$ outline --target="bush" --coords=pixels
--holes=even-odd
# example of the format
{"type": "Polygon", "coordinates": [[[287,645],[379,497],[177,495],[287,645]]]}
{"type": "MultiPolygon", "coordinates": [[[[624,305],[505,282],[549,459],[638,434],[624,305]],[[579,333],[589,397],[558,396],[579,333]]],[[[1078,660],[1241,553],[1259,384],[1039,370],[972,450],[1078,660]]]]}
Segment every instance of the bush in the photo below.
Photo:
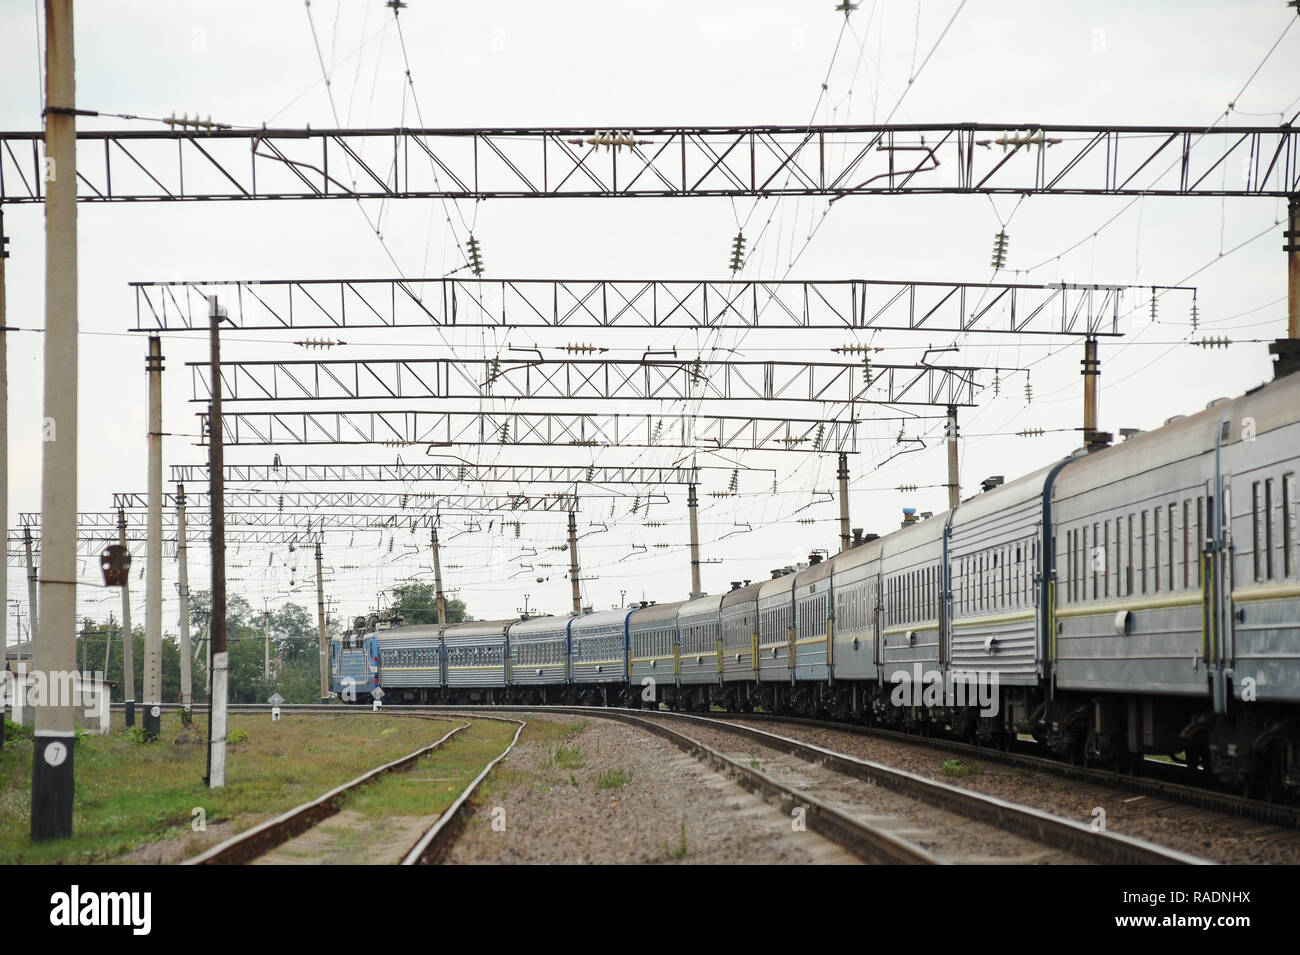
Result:
{"type": "Polygon", "coordinates": [[[941,770],[945,775],[956,776],[978,775],[981,771],[979,764],[975,763],[966,764],[957,759],[953,758],[944,761],[941,765],[941,770]]]}
{"type": "Polygon", "coordinates": [[[227,743],[232,744],[240,743],[248,740],[248,736],[247,732],[240,728],[231,728],[227,734],[227,743]]]}

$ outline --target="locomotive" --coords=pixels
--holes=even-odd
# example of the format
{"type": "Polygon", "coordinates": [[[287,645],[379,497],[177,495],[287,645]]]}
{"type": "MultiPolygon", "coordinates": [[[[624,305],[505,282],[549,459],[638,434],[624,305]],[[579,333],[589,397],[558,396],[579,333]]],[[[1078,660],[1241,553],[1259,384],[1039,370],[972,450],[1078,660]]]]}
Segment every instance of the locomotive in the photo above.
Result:
{"type": "Polygon", "coordinates": [[[1147,755],[1162,755],[1271,799],[1300,789],[1300,553],[1296,522],[1300,456],[1300,374],[1279,374],[1273,381],[1114,444],[1103,439],[1013,481],[986,480],[979,493],[942,514],[907,517],[900,528],[879,536],[855,532],[851,546],[829,559],[773,570],[769,580],[733,582],[730,591],[684,601],[573,615],[411,626],[364,619],[333,647],[335,692],[381,686],[388,702],[580,703],[799,714],[956,736],[998,747],[1028,735],[1061,757],[1135,771],[1147,755]]]}

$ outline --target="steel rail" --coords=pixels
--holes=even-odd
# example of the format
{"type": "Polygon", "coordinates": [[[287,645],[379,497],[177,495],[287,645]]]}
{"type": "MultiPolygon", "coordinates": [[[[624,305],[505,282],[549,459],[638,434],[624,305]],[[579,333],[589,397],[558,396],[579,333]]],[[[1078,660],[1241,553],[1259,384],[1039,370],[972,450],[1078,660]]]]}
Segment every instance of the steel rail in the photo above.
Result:
{"type": "Polygon", "coordinates": [[[331,790],[322,796],[303,804],[276,817],[237,834],[202,853],[184,861],[185,865],[223,865],[245,864],[263,855],[294,837],[312,828],[339,811],[345,798],[363,786],[386,774],[408,768],[424,756],[437,749],[471,724],[466,722],[448,732],[435,742],[403,757],[371,770],[358,777],[331,790]]]}

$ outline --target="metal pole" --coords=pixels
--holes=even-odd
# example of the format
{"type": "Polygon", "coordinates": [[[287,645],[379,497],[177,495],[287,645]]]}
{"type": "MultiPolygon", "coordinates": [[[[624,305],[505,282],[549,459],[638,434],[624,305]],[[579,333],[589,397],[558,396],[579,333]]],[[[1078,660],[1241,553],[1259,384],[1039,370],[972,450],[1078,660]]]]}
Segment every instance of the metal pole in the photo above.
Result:
{"type": "Polygon", "coordinates": [[[432,542],[433,562],[435,577],[435,589],[438,620],[439,624],[447,624],[446,605],[440,563],[440,551],[437,527],[432,529],[432,542]]]}
{"type": "Polygon", "coordinates": [[[180,682],[181,702],[188,721],[188,715],[191,711],[193,701],[191,643],[189,611],[189,594],[184,485],[180,484],[177,491],[177,505],[178,517],[177,540],[179,612],[180,666],[180,682]]]}
{"type": "Polygon", "coordinates": [[[690,596],[692,600],[704,595],[701,586],[699,540],[697,511],[698,503],[696,485],[692,484],[688,486],[688,509],[690,533],[691,591],[690,596]]]}
{"type": "Polygon", "coordinates": [[[216,296],[209,296],[210,321],[211,400],[209,418],[210,530],[211,552],[211,612],[209,628],[209,672],[211,684],[207,772],[204,783],[211,788],[224,788],[228,705],[228,661],[227,640],[224,521],[224,483],[222,405],[219,328],[223,313],[216,296]]]}
{"type": "Polygon", "coordinates": [[[144,667],[144,727],[147,739],[157,739],[161,728],[162,638],[162,386],[163,359],[160,336],[150,336],[146,364],[149,403],[147,445],[148,487],[145,656],[144,667]]]}
{"type": "Polygon", "coordinates": [[[581,613],[581,603],[579,573],[579,564],[577,546],[577,536],[576,515],[574,511],[569,511],[568,518],[569,546],[571,562],[570,575],[572,590],[572,605],[574,613],[581,613]]]}
{"type": "MultiPolygon", "coordinates": [[[[121,588],[121,593],[123,620],[123,651],[125,726],[129,728],[135,726],[135,685],[134,662],[133,631],[131,617],[129,574],[121,588]]],[[[125,518],[123,509],[118,510],[119,545],[127,547],[125,518]]]]}
{"type": "Polygon", "coordinates": [[[28,581],[29,617],[29,640],[34,644],[39,625],[38,614],[38,583],[37,572],[33,554],[33,545],[30,527],[24,527],[24,541],[25,545],[28,581]]]}
{"type": "Polygon", "coordinates": [[[958,450],[958,410],[956,406],[950,405],[947,410],[948,416],[947,424],[948,492],[949,509],[955,509],[960,503],[959,461],[958,450]]]}
{"type": "Polygon", "coordinates": [[[1085,341],[1085,356],[1081,363],[1084,380],[1084,441],[1086,446],[1091,445],[1097,426],[1097,379],[1099,375],[1098,340],[1090,336],[1085,341]]]}
{"type": "Polygon", "coordinates": [[[315,546],[315,555],[318,609],[319,650],[320,656],[320,698],[322,702],[328,702],[330,698],[330,689],[328,661],[327,627],[323,589],[321,544],[318,540],[315,546]]]}
{"type": "Polygon", "coordinates": [[[1288,255],[1288,328],[1287,337],[1293,340],[1300,340],[1300,195],[1289,196],[1288,209],[1289,227],[1285,234],[1287,242],[1284,248],[1288,255]]]}
{"type": "MultiPolygon", "coordinates": [[[[45,100],[46,256],[42,502],[41,627],[34,642],[34,669],[50,680],[75,668],[77,540],[76,531],[78,425],[77,200],[73,0],[46,0],[46,95],[45,100]]],[[[75,714],[73,699],[57,706],[50,700],[39,700],[35,712],[30,832],[33,843],[72,835],[74,790],[75,714]]]]}
{"type": "Polygon", "coordinates": [[[851,539],[849,509],[849,496],[848,485],[849,475],[847,454],[841,452],[838,456],[838,470],[840,509],[840,532],[841,552],[849,550],[851,546],[851,539]]]}

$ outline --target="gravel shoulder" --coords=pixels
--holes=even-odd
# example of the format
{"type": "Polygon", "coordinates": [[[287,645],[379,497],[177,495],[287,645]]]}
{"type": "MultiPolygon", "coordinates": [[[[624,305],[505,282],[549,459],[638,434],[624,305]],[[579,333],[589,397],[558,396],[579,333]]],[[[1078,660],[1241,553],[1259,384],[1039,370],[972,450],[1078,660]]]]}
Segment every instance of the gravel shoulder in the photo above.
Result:
{"type": "Polygon", "coordinates": [[[453,864],[672,864],[855,864],[859,860],[813,832],[793,830],[792,819],[659,738],[637,728],[612,721],[544,714],[527,716],[528,726],[516,747],[485,782],[471,802],[461,836],[440,861],[453,864]]]}

